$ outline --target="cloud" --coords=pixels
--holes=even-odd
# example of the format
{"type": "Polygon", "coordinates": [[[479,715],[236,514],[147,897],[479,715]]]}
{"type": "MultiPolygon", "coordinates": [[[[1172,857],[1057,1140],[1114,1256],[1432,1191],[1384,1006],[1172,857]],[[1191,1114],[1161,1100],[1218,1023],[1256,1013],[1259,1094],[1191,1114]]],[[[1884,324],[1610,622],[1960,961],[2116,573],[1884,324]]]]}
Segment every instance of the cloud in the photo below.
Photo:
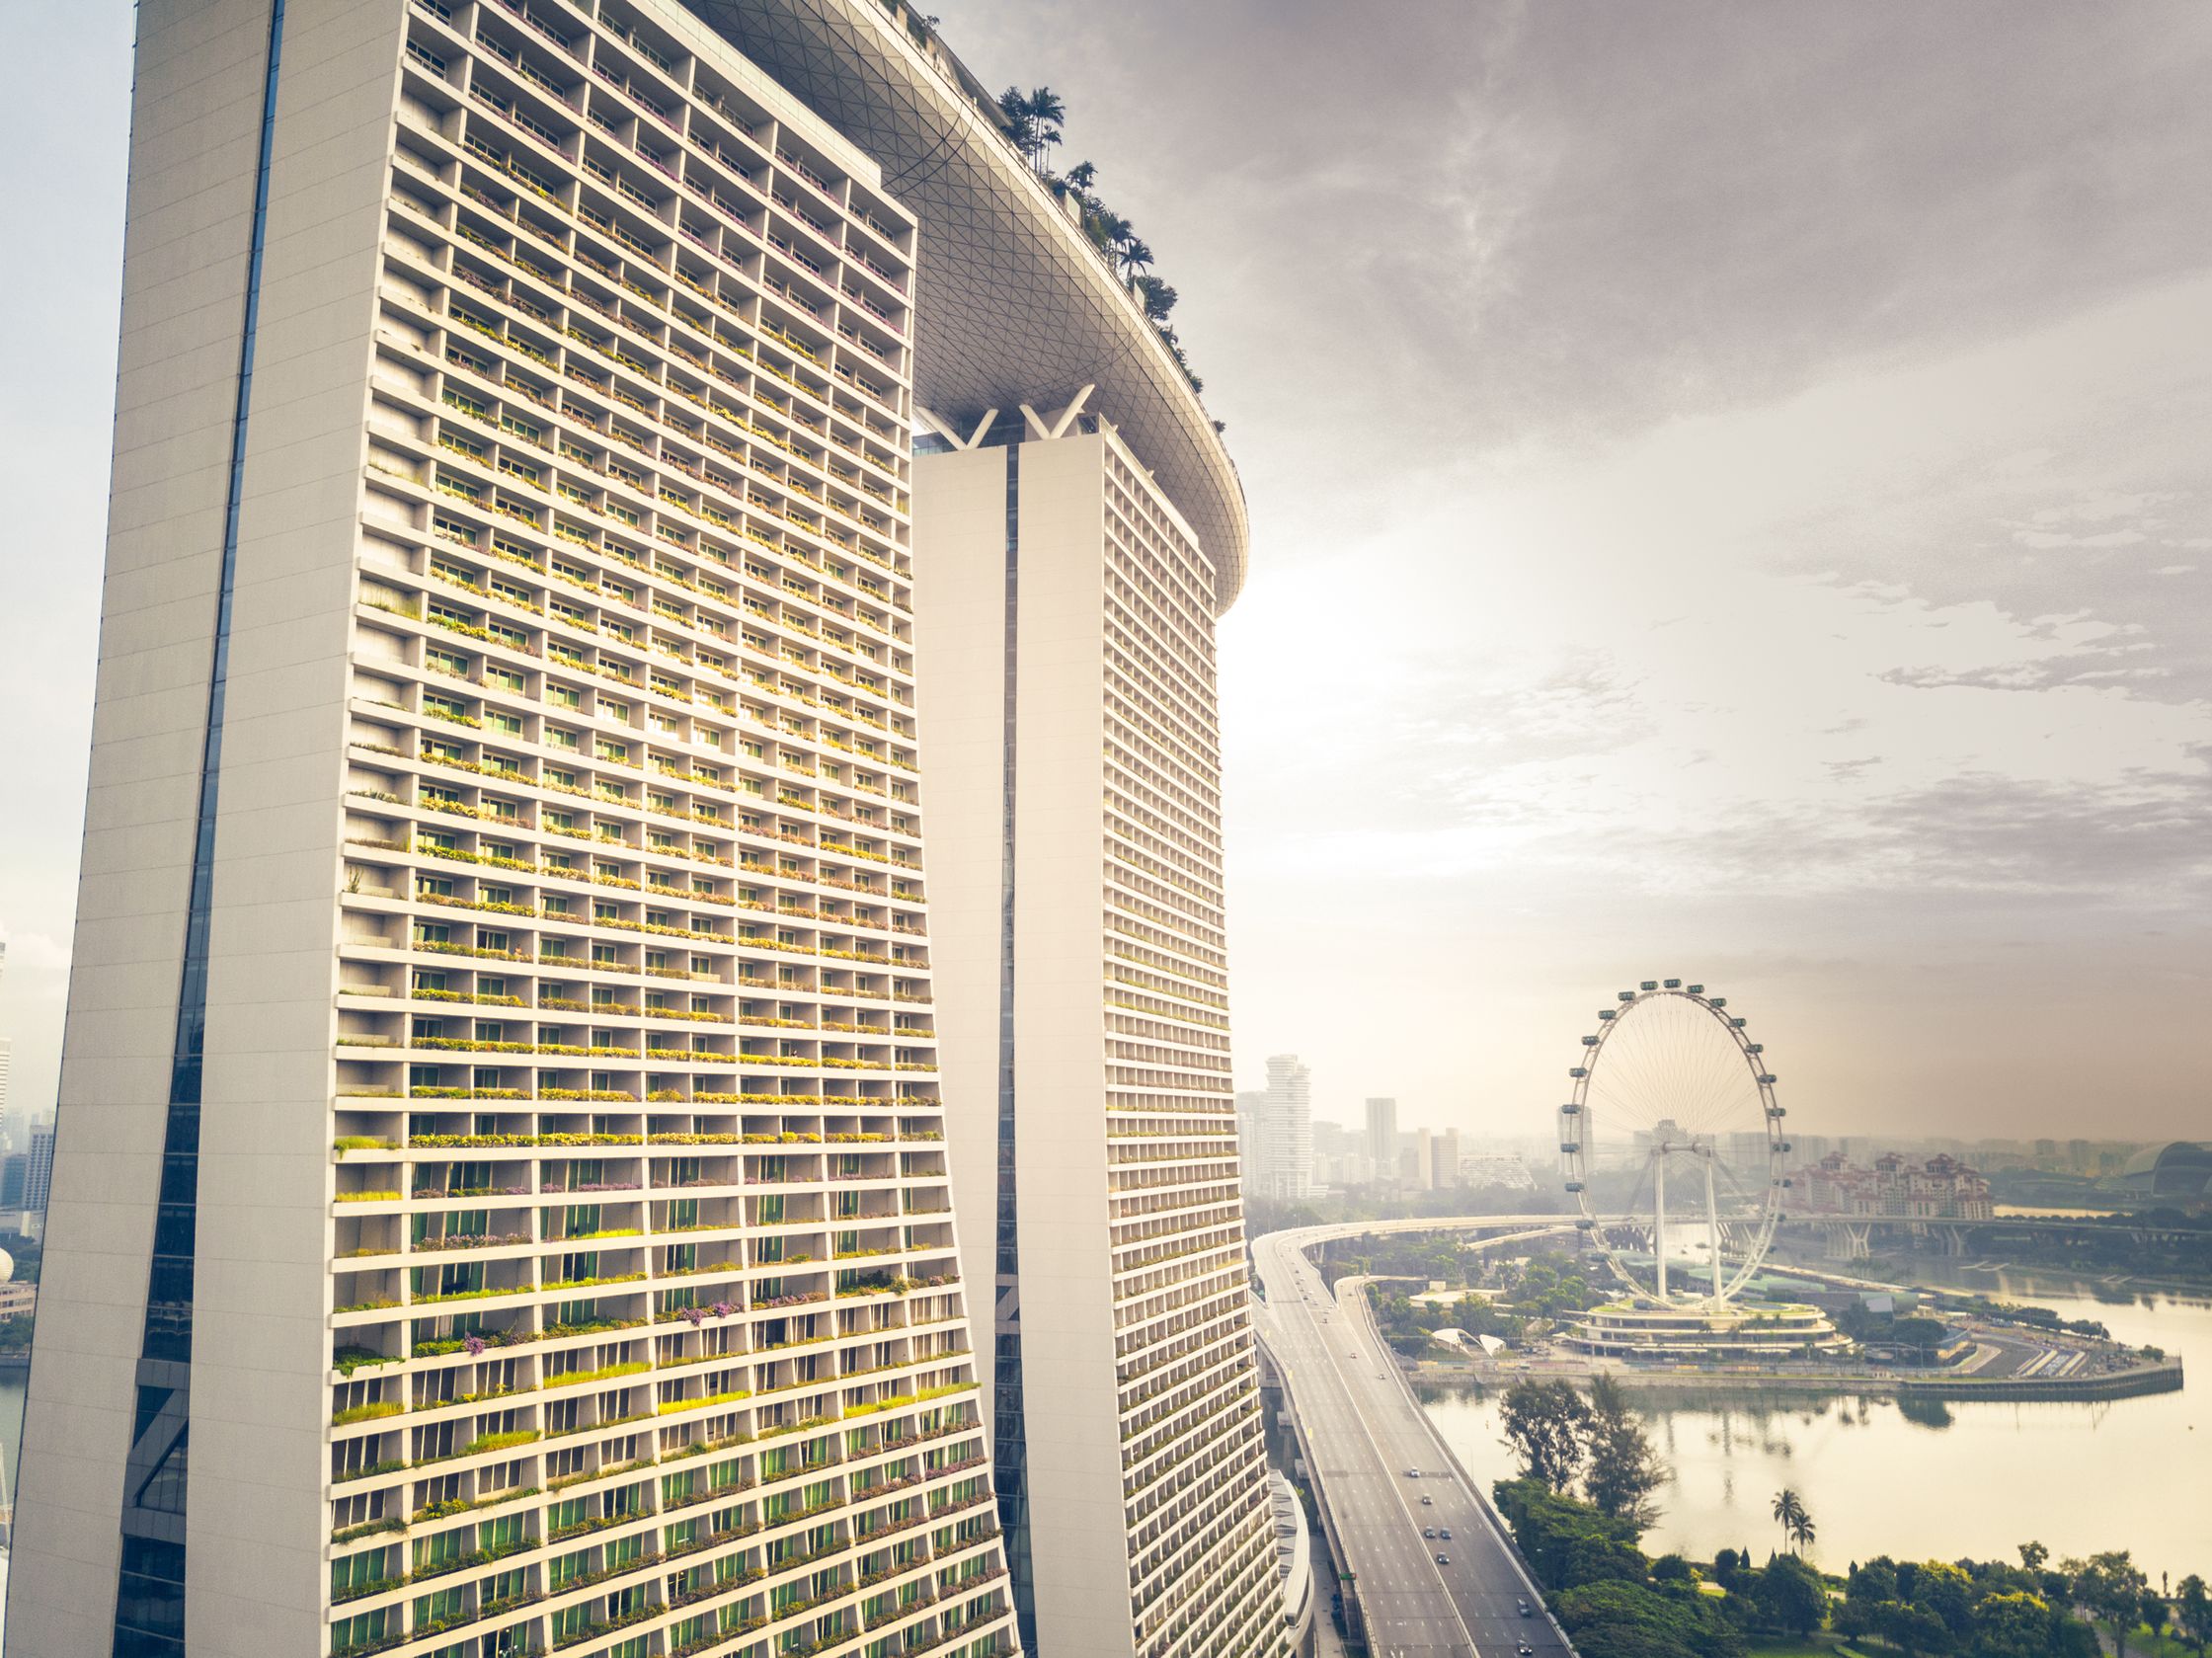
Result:
{"type": "Polygon", "coordinates": [[[70,951],[66,945],[42,932],[18,929],[0,919],[0,942],[5,944],[5,966],[8,971],[35,974],[66,973],[70,961],[70,951]]]}
{"type": "Polygon", "coordinates": [[[2198,751],[2189,770],[2128,773],[2094,792],[1977,771],[1869,803],[1863,815],[1877,863],[1897,870],[1917,887],[1973,890],[2187,911],[2212,898],[2212,748],[2198,751]]]}

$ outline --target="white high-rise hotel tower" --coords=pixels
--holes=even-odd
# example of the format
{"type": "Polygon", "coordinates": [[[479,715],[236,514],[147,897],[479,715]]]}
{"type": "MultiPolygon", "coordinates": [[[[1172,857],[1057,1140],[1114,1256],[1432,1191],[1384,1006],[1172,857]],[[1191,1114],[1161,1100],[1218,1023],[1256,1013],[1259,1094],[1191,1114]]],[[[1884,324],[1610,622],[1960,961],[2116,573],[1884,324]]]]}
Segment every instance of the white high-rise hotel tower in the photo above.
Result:
{"type": "MultiPolygon", "coordinates": [[[[144,0],[139,9],[118,417],[92,773],[54,1175],[9,1588],[9,1658],[428,1658],[1011,1655],[1019,1603],[1048,1652],[1271,1653],[1281,1621],[1246,1548],[1265,1529],[1233,1186],[1209,1117],[1221,1020],[1207,583],[1224,602],[1243,562],[1242,505],[1218,434],[1129,295],[999,131],[967,75],[899,0],[144,0]],[[1135,650],[1113,729],[1131,770],[1118,932],[1087,1052],[1109,1061],[1086,1099],[1014,1097],[1024,1144],[1099,1163],[1086,1221],[1113,1253],[1025,1248],[939,1099],[931,942],[948,922],[934,825],[978,810],[923,759],[962,747],[954,671],[938,719],[930,675],[1005,639],[1007,604],[947,605],[914,553],[910,434],[917,411],[1061,406],[1089,383],[1099,495],[1143,529],[1079,565],[1174,651],[1135,650]],[[1097,1507],[1102,1444],[1128,1536],[1077,1575],[1008,1574],[988,1453],[1006,1366],[972,1353],[968,1312],[990,1307],[993,1247],[1043,1274],[1095,1271],[1066,1398],[1028,1391],[1032,1448],[1087,1435],[1080,1499],[1097,1507]]],[[[1001,1044],[993,1024],[978,1101],[995,1122],[1001,1044]]],[[[1023,1046],[1016,1063],[1074,1073],[1059,1049],[1023,1046]]]]}
{"type": "Polygon", "coordinates": [[[928,666],[921,692],[931,750],[931,870],[950,1145],[962,1204],[967,1283],[995,1287],[993,1440],[1016,1592],[1044,1655],[1264,1653],[1281,1621],[1254,1353],[1228,1041],[1213,621],[1242,581],[1238,542],[1221,562],[1119,430],[1080,395],[1066,407],[985,413],[946,431],[916,463],[917,627],[928,666]],[[967,646],[953,661],[935,653],[955,633],[967,646]],[[1098,1565],[1127,1558],[1126,1586],[1098,1565]]]}

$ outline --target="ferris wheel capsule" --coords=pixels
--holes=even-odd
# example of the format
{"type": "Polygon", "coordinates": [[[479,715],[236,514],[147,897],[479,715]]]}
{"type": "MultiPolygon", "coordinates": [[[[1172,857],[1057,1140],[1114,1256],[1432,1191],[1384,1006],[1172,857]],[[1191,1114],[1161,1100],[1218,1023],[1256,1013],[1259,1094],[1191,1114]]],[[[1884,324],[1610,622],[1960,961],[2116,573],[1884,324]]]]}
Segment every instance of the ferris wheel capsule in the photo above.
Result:
{"type": "Polygon", "coordinates": [[[1649,992],[1659,988],[1658,982],[1654,981],[1644,981],[1639,983],[1639,990],[1649,992]]]}
{"type": "Polygon", "coordinates": [[[1676,989],[1681,987],[1682,982],[1678,979],[1668,979],[1663,982],[1665,989],[1676,989]]]}

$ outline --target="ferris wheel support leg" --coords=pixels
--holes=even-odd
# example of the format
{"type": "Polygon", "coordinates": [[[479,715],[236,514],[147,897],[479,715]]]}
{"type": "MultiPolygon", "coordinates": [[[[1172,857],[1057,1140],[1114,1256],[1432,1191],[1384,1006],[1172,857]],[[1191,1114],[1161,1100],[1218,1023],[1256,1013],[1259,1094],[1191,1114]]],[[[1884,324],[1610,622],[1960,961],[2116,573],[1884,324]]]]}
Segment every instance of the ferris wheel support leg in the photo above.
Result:
{"type": "Polygon", "coordinates": [[[1665,1191],[1666,1157],[1663,1151],[1655,1157],[1653,1165],[1654,1195],[1654,1215],[1653,1241],[1655,1261],[1657,1299],[1664,1303],[1668,1298],[1668,1284],[1665,1224],[1665,1191]]]}
{"type": "Polygon", "coordinates": [[[1710,1279],[1710,1302],[1716,1308],[1721,1303],[1723,1286],[1722,1271],[1721,1229],[1717,1207],[1715,1184],[1714,1152],[1708,1149],[1704,1161],[1704,1181],[1708,1227],[1710,1279]]]}

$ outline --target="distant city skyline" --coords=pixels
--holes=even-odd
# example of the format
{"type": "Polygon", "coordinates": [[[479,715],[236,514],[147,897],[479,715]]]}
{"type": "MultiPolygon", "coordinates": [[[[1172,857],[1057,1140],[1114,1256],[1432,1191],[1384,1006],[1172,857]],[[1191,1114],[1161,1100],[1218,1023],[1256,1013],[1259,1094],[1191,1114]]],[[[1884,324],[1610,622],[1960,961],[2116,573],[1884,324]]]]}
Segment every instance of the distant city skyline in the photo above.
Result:
{"type": "MultiPolygon", "coordinates": [[[[1837,1134],[1954,1126],[2062,1136],[2086,1121],[2150,1140],[2202,1129],[2212,1059],[2166,1042],[2199,1015],[2212,949],[2212,498],[2200,481],[2212,324],[2212,224],[2173,187],[2212,145],[2212,11],[2155,0],[2116,10],[1988,4],[1758,10],[1726,5],[1357,8],[967,0],[943,28],[988,84],[1052,85],[1069,107],[1062,163],[1087,158],[1185,297],[1175,322],[1237,451],[1263,558],[1221,637],[1235,1076],[1257,1087],[1267,1054],[1298,1047],[1325,1111],[1395,1093],[1405,1119],[1494,1136],[1543,1119],[1579,1033],[1617,983],[1680,972],[1727,987],[1770,1040],[1792,1113],[1837,1134]],[[1316,392],[1310,355],[1282,348],[1321,315],[1362,319],[1349,366],[1316,392]],[[1356,964],[1317,1005],[1310,963],[1325,953],[1356,964]],[[1324,212],[1343,258],[1297,257],[1324,212]]],[[[131,8],[104,0],[12,18],[18,58],[42,65],[0,118],[19,150],[45,158],[16,181],[22,216],[72,231],[12,278],[28,315],[6,461],[18,516],[0,662],[16,811],[0,827],[0,1036],[14,1038],[17,1111],[52,1101],[84,785],[112,397],[131,8]]]]}

